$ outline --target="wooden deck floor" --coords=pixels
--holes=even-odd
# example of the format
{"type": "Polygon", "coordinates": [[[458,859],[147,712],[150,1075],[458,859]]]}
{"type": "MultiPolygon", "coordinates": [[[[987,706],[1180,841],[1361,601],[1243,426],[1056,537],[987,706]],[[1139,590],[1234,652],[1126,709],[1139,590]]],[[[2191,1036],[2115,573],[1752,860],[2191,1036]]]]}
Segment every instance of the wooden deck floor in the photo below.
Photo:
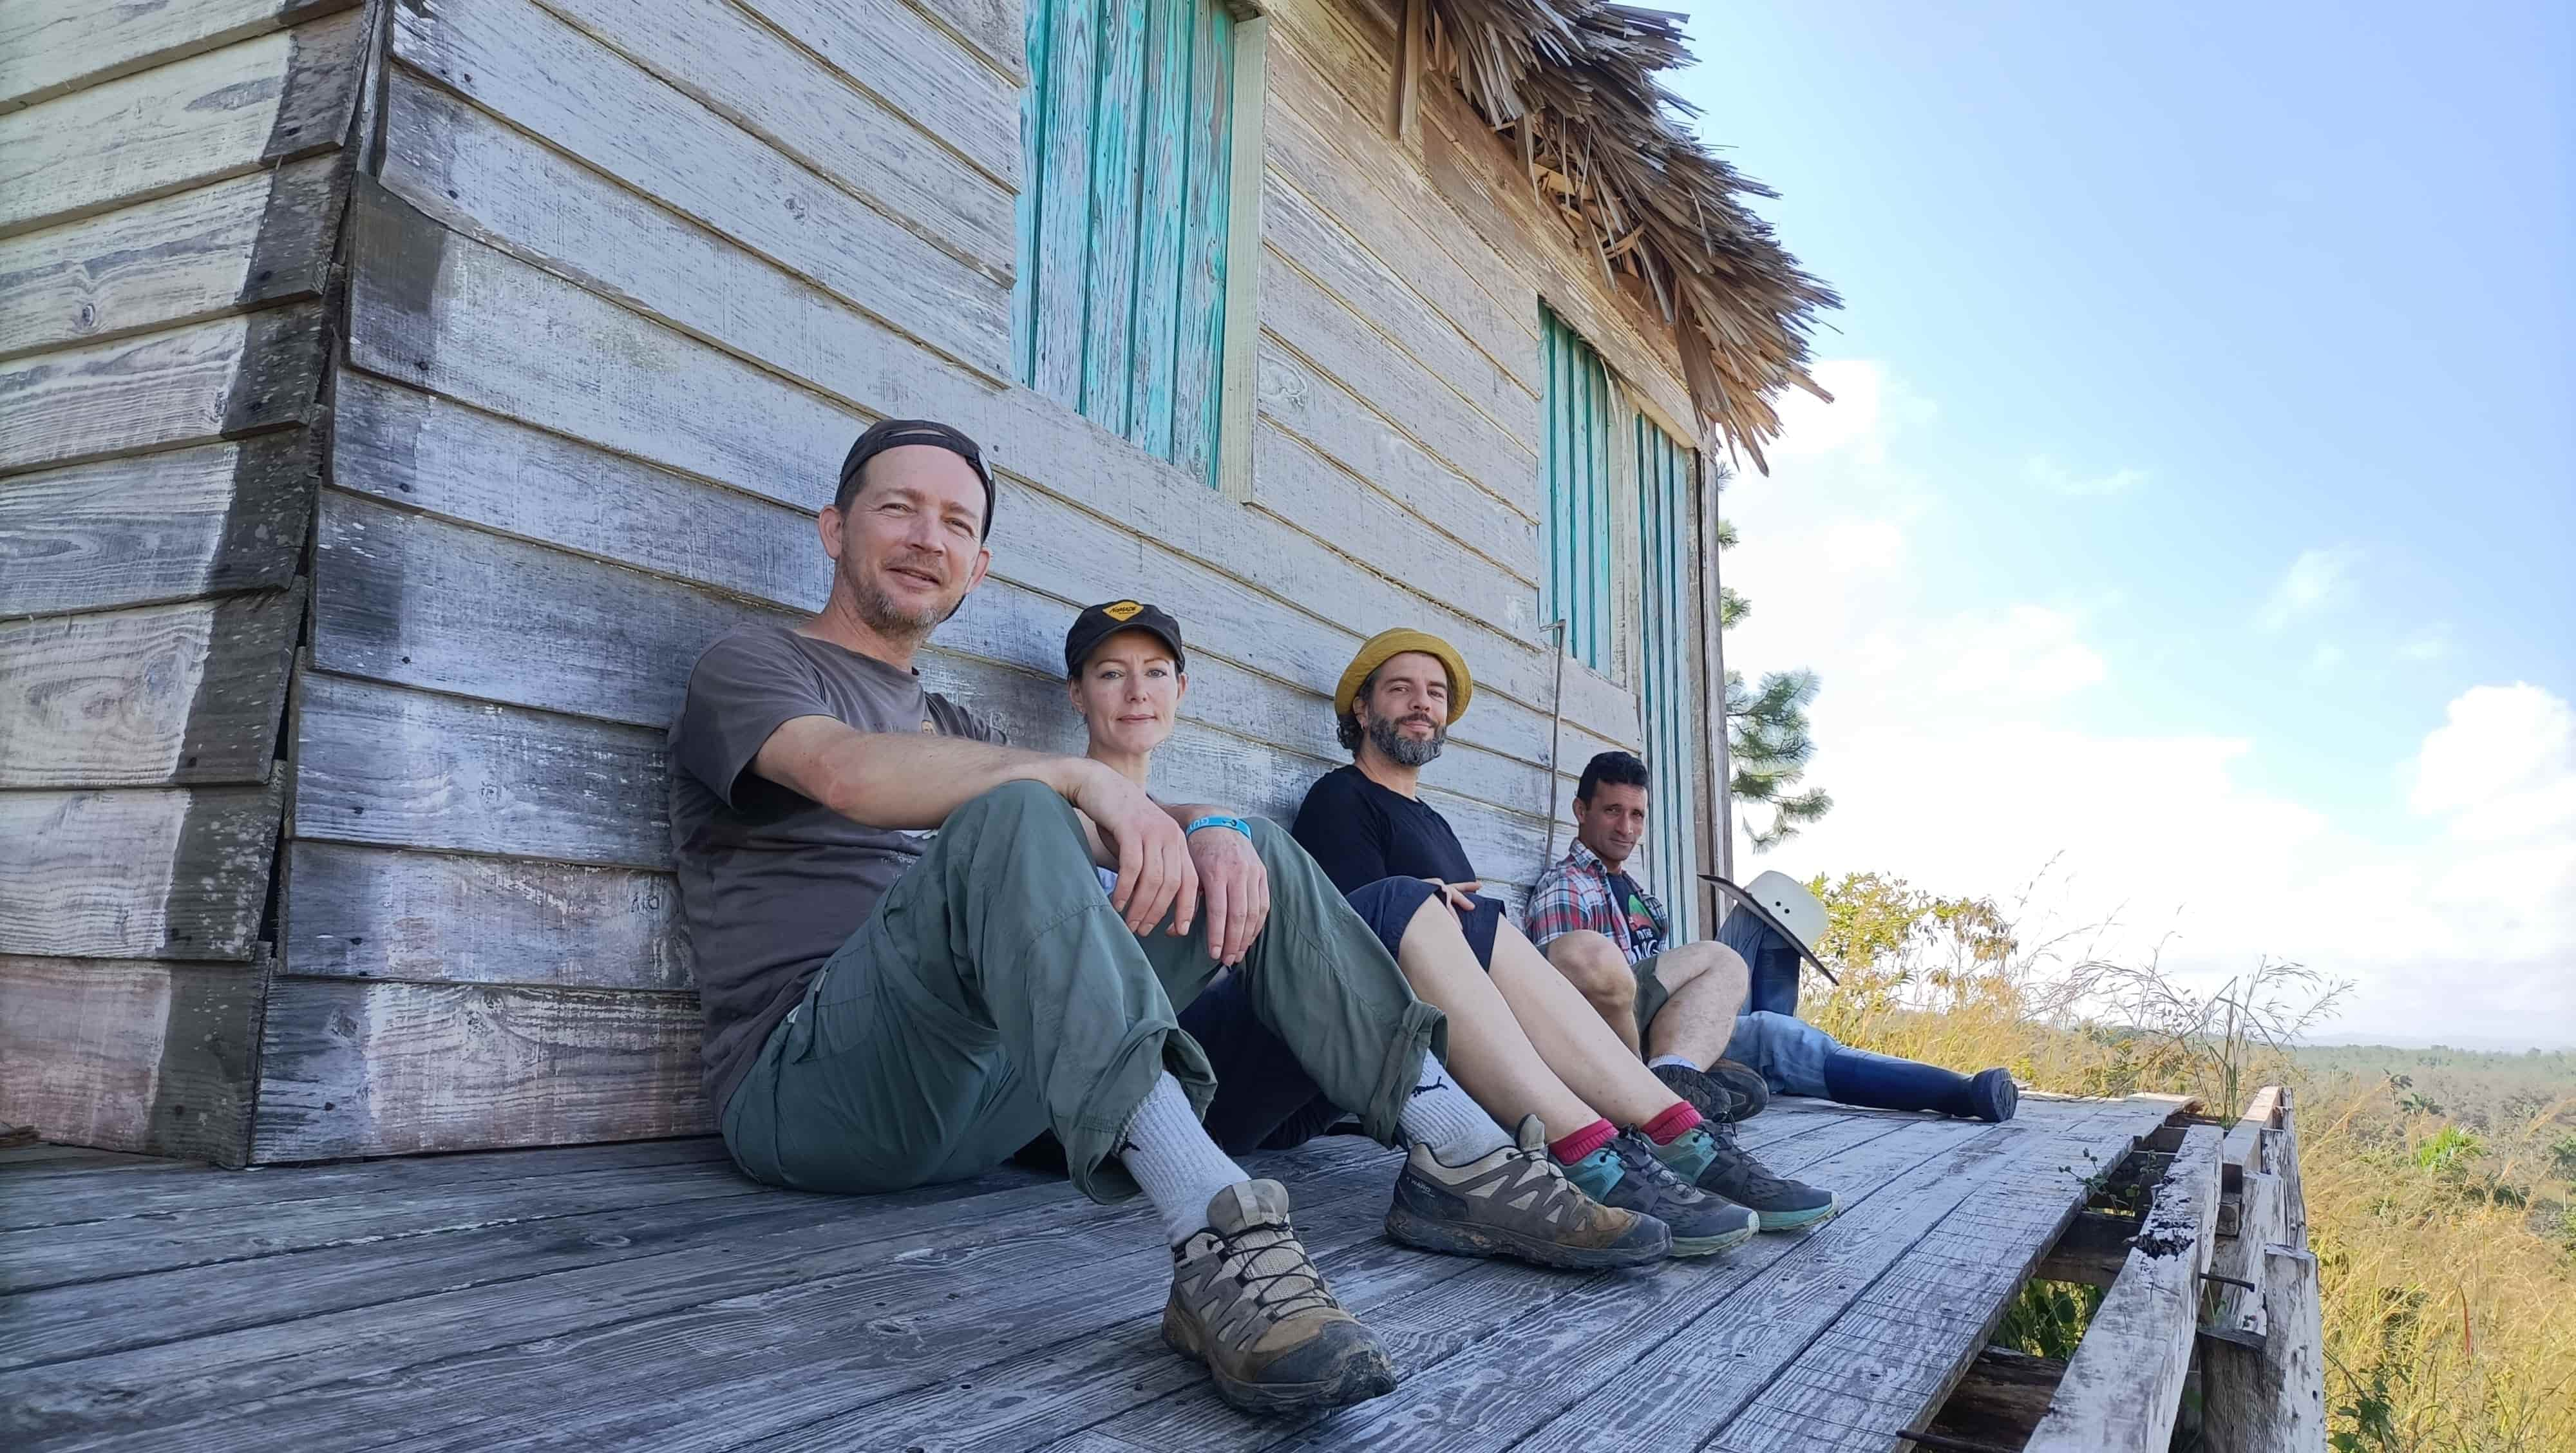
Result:
{"type": "Polygon", "coordinates": [[[1013,1170],[937,1190],[860,1201],[764,1190],[737,1176],[711,1140],[500,1153],[239,1172],[46,1148],[0,1153],[0,1442],[15,1448],[471,1449],[647,1447],[674,1450],[1246,1450],[1275,1448],[1880,1450],[1940,1398],[2014,1288],[2082,1201],[2086,1182],[2164,1120],[2169,1105],[2024,1099],[2020,1119],[1999,1127],[1783,1102],[1744,1130],[1773,1168],[1839,1189],[1849,1209],[1809,1235],[1767,1235],[1732,1255],[1593,1277],[1413,1254],[1380,1236],[1392,1157],[1366,1141],[1338,1136],[1254,1162],[1290,1184],[1302,1233],[1346,1302],[1380,1332],[1406,1380],[1392,1396],[1299,1425],[1237,1416],[1155,1334],[1169,1266],[1142,1206],[1094,1207],[1056,1182],[1013,1170]]]}

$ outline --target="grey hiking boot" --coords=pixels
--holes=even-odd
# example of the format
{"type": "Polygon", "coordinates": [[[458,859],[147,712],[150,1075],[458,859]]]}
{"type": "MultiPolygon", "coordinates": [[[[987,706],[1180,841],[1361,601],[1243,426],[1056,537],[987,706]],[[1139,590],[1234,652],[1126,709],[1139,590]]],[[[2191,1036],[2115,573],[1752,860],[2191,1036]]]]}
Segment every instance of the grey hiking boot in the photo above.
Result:
{"type": "Polygon", "coordinates": [[[1386,1394],[1395,1388],[1393,1368],[1369,1330],[1337,1303],[1290,1226],[1288,1194],[1280,1183],[1262,1178],[1227,1187],[1210,1200],[1208,1225],[1174,1250],[1174,1278],[1162,1325],[1163,1340],[1177,1352],[1206,1362],[1221,1397],[1246,1412],[1282,1414],[1351,1404],[1386,1394]]]}
{"type": "Polygon", "coordinates": [[[1387,1236],[1401,1244],[1445,1254],[1480,1257],[1502,1255],[1548,1267],[1590,1270],[1635,1266],[1668,1256],[1672,1240],[1663,1224],[1647,1215],[1602,1205],[1573,1185],[1547,1152],[1543,1125],[1534,1114],[1521,1120],[1518,1142],[1455,1168],[1440,1163],[1422,1143],[1413,1146],[1397,1179],[1386,1223],[1387,1236]]]}
{"type": "Polygon", "coordinates": [[[1566,1169],[1567,1179],[1604,1204],[1662,1220],[1671,1233],[1673,1256],[1709,1255],[1749,1242],[1758,1227],[1752,1211],[1696,1189],[1663,1163],[1651,1141],[1633,1130],[1621,1132],[1606,1146],[1566,1169]]]}
{"type": "Polygon", "coordinates": [[[1758,1217],[1760,1230],[1784,1230],[1820,1224],[1838,1212],[1840,1205],[1835,1193],[1774,1175],[1742,1149],[1730,1127],[1704,1123],[1655,1151],[1665,1165],[1701,1190],[1748,1208],[1758,1217]]]}

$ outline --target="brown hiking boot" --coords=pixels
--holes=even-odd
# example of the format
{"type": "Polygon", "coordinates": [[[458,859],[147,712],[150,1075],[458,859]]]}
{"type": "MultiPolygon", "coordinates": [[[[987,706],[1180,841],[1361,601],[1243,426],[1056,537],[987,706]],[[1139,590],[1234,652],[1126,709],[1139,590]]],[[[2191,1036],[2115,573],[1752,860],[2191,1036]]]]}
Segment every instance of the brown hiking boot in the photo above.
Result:
{"type": "Polygon", "coordinates": [[[1505,1255],[1543,1266],[1587,1270],[1634,1266],[1663,1259],[1672,1249],[1666,1226],[1650,1216],[1601,1204],[1573,1185],[1548,1153],[1542,1124],[1534,1114],[1522,1119],[1518,1143],[1457,1167],[1444,1166],[1424,1145],[1415,1144],[1397,1181],[1385,1229],[1392,1240],[1421,1249],[1462,1256],[1505,1255]]]}
{"type": "Polygon", "coordinates": [[[1221,1396],[1248,1412],[1282,1414],[1354,1403],[1386,1394],[1396,1386],[1392,1366],[1367,1328],[1340,1307],[1290,1227],[1288,1194],[1279,1182],[1262,1178],[1225,1188],[1210,1201],[1208,1225],[1175,1250],[1174,1280],[1161,1327],[1164,1339],[1176,1352],[1206,1362],[1221,1396]]]}

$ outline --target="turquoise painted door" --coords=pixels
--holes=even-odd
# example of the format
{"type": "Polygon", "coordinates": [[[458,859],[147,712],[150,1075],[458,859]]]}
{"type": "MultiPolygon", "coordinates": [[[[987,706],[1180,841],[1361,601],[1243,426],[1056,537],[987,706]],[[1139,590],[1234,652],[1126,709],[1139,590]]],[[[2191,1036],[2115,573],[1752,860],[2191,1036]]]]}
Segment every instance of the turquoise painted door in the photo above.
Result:
{"type": "Polygon", "coordinates": [[[1691,566],[1696,537],[1695,455],[1641,415],[1634,422],[1640,509],[1640,702],[1650,780],[1648,837],[1641,847],[1647,859],[1642,877],[1665,903],[1674,920],[1675,942],[1690,942],[1696,930],[1699,861],[1698,786],[1701,701],[1695,687],[1699,621],[1691,566]]]}
{"type": "Polygon", "coordinates": [[[1014,305],[1014,340],[1020,379],[1155,454],[1216,483],[1230,166],[1234,19],[1221,0],[1025,0],[1026,44],[1031,77],[1022,105],[1023,170],[1014,305]]]}
{"type": "Polygon", "coordinates": [[[1612,634],[1612,548],[1610,494],[1612,394],[1608,374],[1598,354],[1551,310],[1542,305],[1542,346],[1545,428],[1542,461],[1548,558],[1541,614],[1547,621],[1563,617],[1565,653],[1597,670],[1605,665],[1612,634]]]}

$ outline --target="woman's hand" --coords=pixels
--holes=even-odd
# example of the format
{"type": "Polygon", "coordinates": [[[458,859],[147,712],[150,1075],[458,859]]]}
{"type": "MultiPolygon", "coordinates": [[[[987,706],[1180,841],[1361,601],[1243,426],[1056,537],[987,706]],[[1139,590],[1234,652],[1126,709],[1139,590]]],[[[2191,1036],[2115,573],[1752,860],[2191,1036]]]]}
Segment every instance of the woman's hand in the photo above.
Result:
{"type": "Polygon", "coordinates": [[[1469,880],[1453,883],[1431,877],[1422,879],[1441,891],[1444,900],[1454,913],[1462,917],[1474,911],[1473,895],[1481,892],[1482,884],[1477,880],[1469,880]]]}
{"type": "Polygon", "coordinates": [[[1249,836],[1226,827],[1209,827],[1188,835],[1188,853],[1204,892],[1207,914],[1207,943],[1212,959],[1224,967],[1235,967],[1265,926],[1272,902],[1265,868],[1249,836]]]}

